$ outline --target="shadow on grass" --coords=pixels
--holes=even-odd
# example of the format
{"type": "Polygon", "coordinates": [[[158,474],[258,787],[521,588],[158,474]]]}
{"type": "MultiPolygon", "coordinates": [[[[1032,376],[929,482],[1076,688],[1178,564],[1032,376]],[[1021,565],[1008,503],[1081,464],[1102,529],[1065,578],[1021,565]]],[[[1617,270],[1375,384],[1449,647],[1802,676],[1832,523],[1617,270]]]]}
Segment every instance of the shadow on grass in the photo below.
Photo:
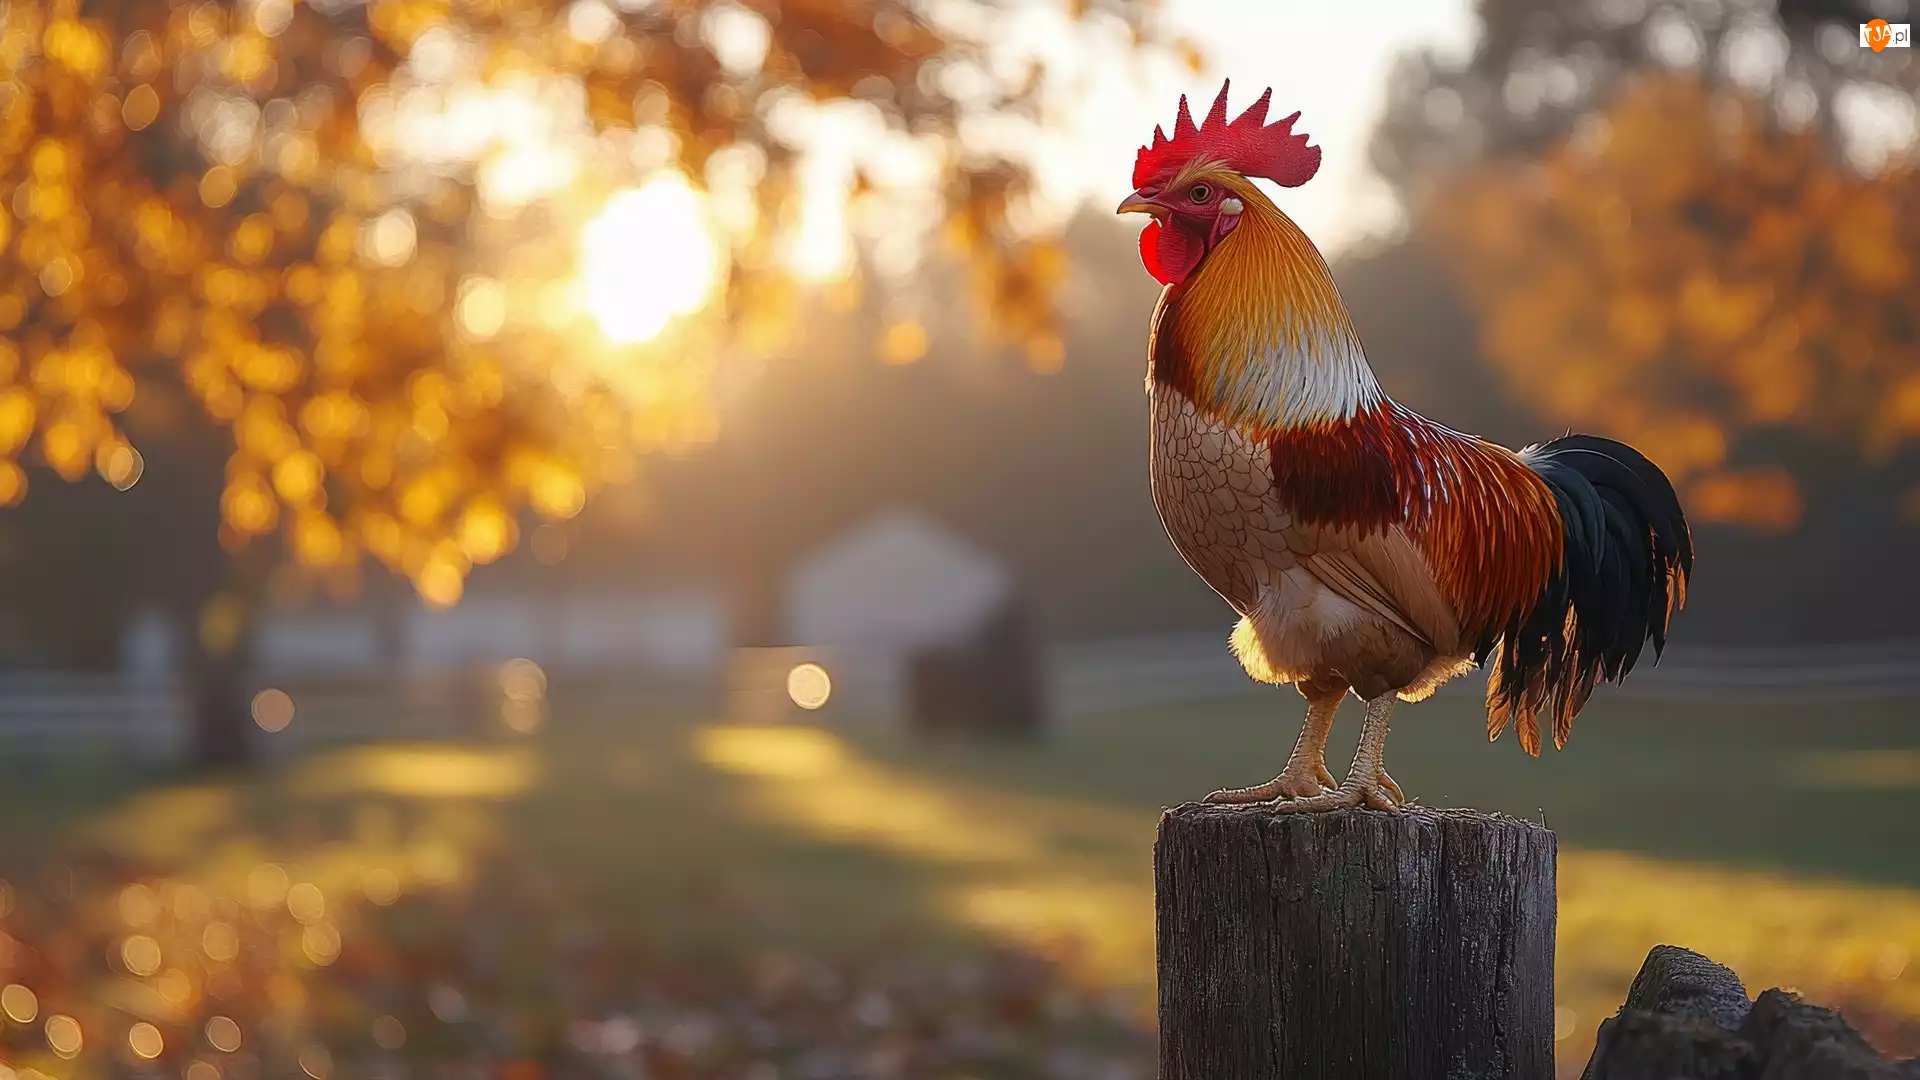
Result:
{"type": "MultiPolygon", "coordinates": [[[[260,954],[247,1023],[292,1033],[274,1044],[296,1064],[301,1045],[365,1044],[374,1011],[442,1041],[412,1044],[441,1054],[461,1049],[431,1000],[446,971],[475,1010],[517,1000],[631,1001],[631,979],[669,954],[709,972],[760,970],[771,956],[913,957],[955,963],[997,944],[1055,957],[1077,986],[1115,988],[1145,1017],[1152,995],[1151,841],[1159,806],[1273,772],[1291,741],[1295,699],[1280,694],[1074,719],[1036,747],[928,745],[801,726],[706,725],[691,717],[627,715],[615,702],[555,700],[553,726],[538,739],[489,745],[376,746],[336,750],[236,780],[100,787],[94,805],[67,788],[38,803],[30,786],[5,795],[2,874],[36,896],[71,880],[147,882],[171,913],[161,970],[137,977],[120,958],[44,993],[91,1030],[127,1030],[127,984],[138,983],[168,1040],[203,1041],[177,1019],[199,1014],[217,985],[204,940],[212,922],[228,924],[260,954]],[[189,1004],[165,1007],[167,974],[184,954],[189,1004]],[[304,884],[325,900],[319,915],[303,921],[290,897],[304,884]]],[[[1531,762],[1508,745],[1486,746],[1471,702],[1457,697],[1403,710],[1390,750],[1395,774],[1414,795],[1545,818],[1562,838],[1559,980],[1563,1063],[1583,1061],[1595,1025],[1617,1005],[1648,946],[1669,940],[1729,962],[1755,987],[1784,984],[1837,1004],[1891,1047],[1920,1050],[1920,902],[1910,864],[1920,793],[1907,784],[1904,711],[1891,707],[1813,726],[1794,713],[1604,703],[1583,719],[1568,752],[1531,762]]],[[[117,885],[103,894],[34,901],[87,909],[71,917],[110,944],[133,930],[117,885]]],[[[566,1015],[516,1005],[516,1051],[552,1057],[569,1038],[566,1015]]]]}

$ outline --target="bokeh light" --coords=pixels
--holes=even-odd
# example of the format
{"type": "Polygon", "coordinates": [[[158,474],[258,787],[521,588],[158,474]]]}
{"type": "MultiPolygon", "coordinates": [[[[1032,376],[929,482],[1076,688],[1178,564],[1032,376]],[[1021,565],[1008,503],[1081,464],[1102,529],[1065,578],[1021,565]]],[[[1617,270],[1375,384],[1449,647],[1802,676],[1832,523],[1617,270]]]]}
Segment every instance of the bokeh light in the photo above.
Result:
{"type": "Polygon", "coordinates": [[[143,882],[134,882],[122,889],[118,898],[118,906],[123,919],[130,927],[144,927],[160,915],[161,908],[160,903],[152,888],[143,882]]]}
{"type": "Polygon", "coordinates": [[[286,869],[275,863],[260,863],[250,870],[246,882],[246,895],[248,903],[256,909],[267,910],[279,907],[285,902],[291,887],[286,869]]]}
{"type": "Polygon", "coordinates": [[[461,281],[455,310],[458,323],[467,334],[477,340],[489,340],[499,334],[505,324],[507,314],[504,290],[499,281],[481,276],[469,276],[461,281]]]}
{"type": "Polygon", "coordinates": [[[286,898],[286,905],[290,914],[300,923],[310,925],[320,922],[326,916],[326,903],[325,896],[317,886],[309,882],[301,882],[291,886],[288,890],[286,898]]]}
{"type": "Polygon", "coordinates": [[[132,488],[143,476],[145,465],[144,458],[132,446],[122,443],[104,445],[98,455],[100,475],[121,492],[132,488]]]}
{"type": "Polygon", "coordinates": [[[924,325],[917,321],[904,320],[891,324],[881,337],[878,350],[883,363],[898,366],[914,363],[924,356],[929,346],[929,335],[924,325]]]}
{"type": "Polygon", "coordinates": [[[502,698],[501,707],[502,720],[509,729],[521,734],[530,734],[544,725],[546,718],[547,675],[535,661],[521,658],[508,661],[500,667],[499,680],[502,698]]]}
{"type": "Polygon", "coordinates": [[[301,936],[302,951],[308,960],[317,966],[323,967],[332,964],[340,955],[342,940],[338,929],[329,924],[321,923],[305,927],[301,936]]]}
{"type": "Polygon", "coordinates": [[[123,964],[129,973],[142,977],[150,976],[159,970],[162,962],[162,953],[160,945],[154,938],[144,935],[133,935],[122,943],[120,954],[123,964]]]}
{"type": "Polygon", "coordinates": [[[399,879],[391,870],[376,867],[367,871],[362,882],[362,891],[369,901],[377,906],[390,906],[398,900],[401,890],[399,879]]]}
{"type": "Polygon", "coordinates": [[[208,923],[203,930],[201,940],[202,951],[212,960],[223,963],[232,962],[239,954],[240,942],[236,929],[227,922],[216,920],[208,923]]]}
{"type": "Polygon", "coordinates": [[[543,698],[547,691],[548,681],[545,672],[537,662],[524,658],[516,658],[502,663],[499,674],[501,693],[509,699],[533,701],[543,698]]]}
{"type": "Polygon", "coordinates": [[[225,1015],[215,1015],[207,1021],[204,1028],[204,1034],[209,1045],[220,1052],[229,1053],[237,1051],[242,1044],[242,1030],[235,1021],[225,1015]]]}
{"type": "Polygon", "coordinates": [[[128,1047],[138,1057],[144,1060],[149,1060],[159,1057],[163,1051],[165,1044],[160,1030],[149,1022],[142,1021],[134,1024],[128,1031],[128,1047]]]}
{"type": "Polygon", "coordinates": [[[63,1014],[55,1014],[48,1017],[44,1026],[45,1035],[50,1048],[62,1059],[71,1059],[78,1055],[84,1043],[81,1026],[73,1017],[63,1014]]]}
{"type": "Polygon", "coordinates": [[[294,702],[289,694],[277,688],[269,688],[256,693],[251,705],[251,714],[256,725],[266,732],[275,733],[285,730],[292,722],[295,712],[294,702]]]}
{"type": "Polygon", "coordinates": [[[826,669],[817,663],[808,662],[794,666],[787,675],[786,686],[790,699],[803,709],[818,710],[826,705],[832,694],[832,681],[826,669]]]}
{"type": "Polygon", "coordinates": [[[464,994],[454,986],[441,982],[429,988],[427,998],[429,1009],[436,1018],[447,1024],[461,1023],[468,1019],[468,1003],[464,994]]]}
{"type": "Polygon", "coordinates": [[[406,1030],[401,1021],[390,1015],[383,1014],[372,1021],[372,1037],[377,1045],[390,1052],[402,1049],[406,1042],[406,1030]]]}
{"type": "Polygon", "coordinates": [[[0,990],[0,1008],[10,1020],[20,1024],[29,1024],[37,1017],[39,1009],[38,999],[34,992],[23,984],[11,983],[0,990]]]}
{"type": "Polygon", "coordinates": [[[313,1080],[329,1080],[333,1070],[333,1061],[330,1053],[324,1046],[312,1045],[302,1049],[297,1056],[301,1070],[313,1080]]]}

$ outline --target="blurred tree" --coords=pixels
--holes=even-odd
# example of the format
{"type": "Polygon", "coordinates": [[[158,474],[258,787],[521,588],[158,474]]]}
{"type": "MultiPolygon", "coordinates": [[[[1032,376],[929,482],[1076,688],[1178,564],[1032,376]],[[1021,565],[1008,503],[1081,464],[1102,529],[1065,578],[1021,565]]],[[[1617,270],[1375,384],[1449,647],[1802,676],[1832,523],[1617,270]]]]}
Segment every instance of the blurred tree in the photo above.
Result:
{"type": "Polygon", "coordinates": [[[1881,462],[1920,433],[1920,329],[1911,304],[1920,286],[1911,252],[1920,248],[1920,180],[1914,168],[1919,63],[1858,47],[1857,24],[1881,12],[1835,0],[1755,4],[1487,0],[1480,5],[1486,35],[1463,62],[1428,54],[1409,58],[1397,72],[1373,155],[1412,207],[1416,230],[1445,255],[1481,321],[1481,350],[1511,392],[1558,423],[1596,427],[1640,444],[1682,481],[1697,517],[1782,531],[1802,515],[1802,477],[1768,454],[1768,432],[1791,428],[1851,444],[1881,462]]]}
{"type": "Polygon", "coordinates": [[[1920,64],[1888,53],[1875,54],[1857,45],[1857,25],[1875,16],[1900,17],[1896,0],[1742,0],[1675,3],[1653,0],[1478,0],[1481,35],[1466,58],[1420,50],[1402,58],[1389,83],[1389,104],[1371,147],[1374,165],[1403,192],[1417,195],[1459,169],[1482,161],[1540,157],[1608,105],[1623,85],[1651,72],[1685,73],[1719,94],[1765,99],[1784,128],[1814,132],[1842,149],[1847,135],[1841,116],[1877,99],[1897,112],[1902,107],[1887,96],[1920,85],[1920,64]]]}
{"type": "MultiPolygon", "coordinates": [[[[0,423],[0,506],[22,500],[33,461],[72,482],[94,473],[121,490],[139,483],[153,445],[123,424],[125,410],[160,381],[186,389],[178,425],[210,420],[230,437],[220,480],[218,542],[228,552],[253,551],[197,613],[203,670],[232,673],[275,539],[298,565],[347,585],[367,556],[405,575],[430,604],[456,603],[468,571],[515,548],[524,516],[570,519],[597,486],[633,476],[639,456],[699,444],[714,434],[713,379],[720,356],[773,352],[792,323],[801,284],[822,280],[843,291],[858,262],[848,232],[874,237],[873,263],[899,265],[902,237],[943,229],[973,270],[994,324],[1042,359],[1058,351],[1050,296],[1061,262],[1051,239],[1016,228],[1030,183],[1007,131],[1040,132],[1060,86],[1042,55],[1005,48],[1011,6],[988,0],[929,5],[899,0],[174,0],[18,0],[0,7],[0,423]]],[[[1076,0],[1058,10],[1055,29],[1151,47],[1150,0],[1076,0]]],[[[236,754],[244,713],[224,675],[204,681],[203,745],[212,757],[236,754]]]]}

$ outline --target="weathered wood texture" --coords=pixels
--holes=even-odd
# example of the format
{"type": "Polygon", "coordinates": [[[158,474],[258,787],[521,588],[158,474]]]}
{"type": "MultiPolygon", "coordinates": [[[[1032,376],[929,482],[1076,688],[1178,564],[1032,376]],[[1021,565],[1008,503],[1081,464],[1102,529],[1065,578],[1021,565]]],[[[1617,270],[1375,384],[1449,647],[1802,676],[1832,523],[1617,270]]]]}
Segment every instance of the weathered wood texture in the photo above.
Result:
{"type": "Polygon", "coordinates": [[[1554,1063],[1555,838],[1549,830],[1531,823],[1469,812],[1420,809],[1289,815],[1258,807],[1231,808],[1188,804],[1163,813],[1155,848],[1161,1080],[1550,1080],[1554,1063]]]}
{"type": "Polygon", "coordinates": [[[1730,970],[1686,949],[1663,945],[1651,950],[1619,1013],[1603,1022],[1582,1080],[1920,1080],[1920,1059],[1896,1065],[1878,1053],[1834,1011],[1810,1004],[1780,989],[1767,990],[1751,1002],[1740,979],[1730,970]]]}

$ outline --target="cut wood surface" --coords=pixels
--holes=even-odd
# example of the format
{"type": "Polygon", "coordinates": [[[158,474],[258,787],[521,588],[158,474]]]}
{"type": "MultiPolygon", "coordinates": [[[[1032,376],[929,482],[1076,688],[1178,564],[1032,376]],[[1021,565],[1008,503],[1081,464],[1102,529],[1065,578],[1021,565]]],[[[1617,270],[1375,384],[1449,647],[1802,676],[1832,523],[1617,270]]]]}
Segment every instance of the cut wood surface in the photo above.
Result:
{"type": "Polygon", "coordinates": [[[1281,814],[1270,806],[1226,807],[1189,804],[1164,812],[1155,849],[1161,1080],[1548,1080],[1553,1074],[1554,1026],[1555,838],[1548,829],[1526,821],[1454,810],[1349,811],[1327,814],[1281,814]]]}

